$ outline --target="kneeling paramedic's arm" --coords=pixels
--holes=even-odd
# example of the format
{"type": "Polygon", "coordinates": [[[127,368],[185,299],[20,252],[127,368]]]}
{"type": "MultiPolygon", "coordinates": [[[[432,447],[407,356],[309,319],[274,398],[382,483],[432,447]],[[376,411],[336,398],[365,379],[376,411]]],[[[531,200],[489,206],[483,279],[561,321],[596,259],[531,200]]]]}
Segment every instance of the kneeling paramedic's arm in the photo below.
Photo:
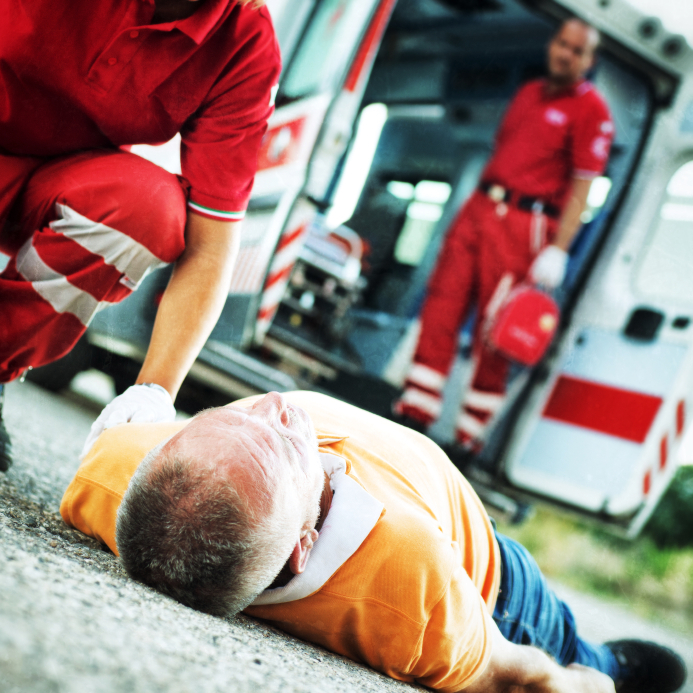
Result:
{"type": "Polygon", "coordinates": [[[156,383],[165,388],[174,399],[184,378],[217,322],[227,297],[231,278],[240,243],[240,223],[214,220],[189,211],[186,227],[186,249],[176,263],[172,276],[159,306],[148,351],[136,383],[156,383]]]}
{"type": "Polygon", "coordinates": [[[506,640],[494,624],[491,631],[492,643],[492,653],[488,666],[479,678],[470,686],[464,689],[464,693],[502,693],[510,691],[514,693],[614,693],[614,684],[611,678],[593,669],[578,665],[570,665],[566,668],[560,666],[542,651],[533,647],[513,644],[506,640]]]}
{"type": "Polygon", "coordinates": [[[571,193],[562,215],[557,233],[553,243],[547,246],[538,254],[529,270],[529,277],[534,283],[539,284],[551,290],[557,288],[564,280],[568,257],[568,250],[581,225],[581,216],[585,208],[588,195],[592,181],[591,179],[573,178],[571,188],[571,193]]]}
{"type": "Polygon", "coordinates": [[[157,313],[154,329],[146,358],[135,385],[110,403],[93,424],[82,452],[83,458],[104,429],[127,422],[154,422],[173,421],[175,414],[173,401],[184,378],[215,325],[226,300],[240,241],[240,223],[214,220],[189,212],[186,228],[186,249],[177,262],[157,313]]]}

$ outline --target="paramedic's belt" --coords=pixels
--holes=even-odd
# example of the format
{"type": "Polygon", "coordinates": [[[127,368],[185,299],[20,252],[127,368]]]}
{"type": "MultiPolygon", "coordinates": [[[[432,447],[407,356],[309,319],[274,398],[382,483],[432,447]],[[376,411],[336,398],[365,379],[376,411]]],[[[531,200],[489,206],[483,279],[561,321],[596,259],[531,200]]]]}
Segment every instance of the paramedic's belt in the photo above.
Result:
{"type": "Polygon", "coordinates": [[[560,209],[555,205],[543,202],[540,198],[522,195],[516,192],[494,183],[483,181],[478,184],[479,190],[483,192],[488,198],[497,203],[504,202],[513,205],[521,210],[542,214],[555,219],[559,218],[560,214],[560,209]]]}

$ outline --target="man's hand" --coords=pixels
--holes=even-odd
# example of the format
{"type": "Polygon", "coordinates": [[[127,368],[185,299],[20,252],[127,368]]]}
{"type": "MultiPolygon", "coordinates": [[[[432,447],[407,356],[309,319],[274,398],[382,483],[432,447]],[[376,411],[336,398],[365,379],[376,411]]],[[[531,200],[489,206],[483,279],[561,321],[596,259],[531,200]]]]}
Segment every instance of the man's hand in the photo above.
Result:
{"type": "Polygon", "coordinates": [[[157,385],[147,385],[141,384],[132,386],[106,406],[102,412],[93,424],[82,451],[80,459],[84,458],[89,452],[98,437],[104,430],[123,423],[132,422],[169,422],[174,420],[176,413],[169,393],[163,388],[157,385]]]}
{"type": "Polygon", "coordinates": [[[548,245],[541,251],[534,260],[529,270],[528,276],[533,283],[544,287],[548,290],[552,290],[561,285],[565,277],[568,258],[567,252],[554,245],[548,245]]]}

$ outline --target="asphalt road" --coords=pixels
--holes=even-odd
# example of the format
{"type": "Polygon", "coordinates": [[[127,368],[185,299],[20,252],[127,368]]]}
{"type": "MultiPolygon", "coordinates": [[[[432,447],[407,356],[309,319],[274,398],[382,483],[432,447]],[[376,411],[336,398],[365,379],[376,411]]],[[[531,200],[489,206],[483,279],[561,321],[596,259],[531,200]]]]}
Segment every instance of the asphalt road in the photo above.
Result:
{"type": "MultiPolygon", "coordinates": [[[[284,635],[249,618],[220,619],[194,612],[128,579],[115,557],[91,540],[65,526],[58,513],[60,498],[78,465],[79,450],[97,410],[76,399],[50,395],[30,383],[9,385],[4,415],[14,440],[15,464],[7,475],[0,475],[0,689],[4,693],[158,693],[252,692],[395,691],[416,690],[335,655],[284,635]]],[[[573,606],[586,636],[596,640],[624,637],[646,637],[668,643],[684,655],[693,672],[693,641],[648,623],[617,607],[556,587],[573,606]]],[[[693,693],[693,683],[683,690],[693,693]]]]}

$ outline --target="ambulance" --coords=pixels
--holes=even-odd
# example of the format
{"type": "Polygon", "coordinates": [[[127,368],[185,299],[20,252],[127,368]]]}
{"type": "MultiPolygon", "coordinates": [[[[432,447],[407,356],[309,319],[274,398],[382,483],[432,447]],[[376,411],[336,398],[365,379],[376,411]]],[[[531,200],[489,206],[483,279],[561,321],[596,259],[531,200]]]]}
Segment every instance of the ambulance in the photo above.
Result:
{"type": "MultiPolygon", "coordinates": [[[[590,76],[613,110],[616,132],[607,170],[592,186],[580,233],[571,249],[567,280],[555,297],[561,308],[561,324],[549,352],[537,366],[513,368],[506,405],[496,417],[472,478],[486,500],[519,512],[527,498],[557,504],[633,537],[639,533],[676,473],[681,443],[693,420],[693,51],[685,39],[622,0],[271,0],[270,5],[285,61],[274,112],[259,157],[259,168],[242,235],[242,246],[222,317],[188,378],[231,398],[269,390],[316,389],[388,417],[416,344],[419,309],[443,236],[457,210],[475,188],[506,105],[522,82],[543,73],[547,42],[560,21],[575,14],[603,33],[598,61],[590,76]]],[[[80,349],[101,365],[141,362],[167,273],[152,273],[132,298],[96,316],[80,349]]],[[[470,366],[471,317],[461,333],[459,356],[445,394],[444,415],[429,433],[442,444],[451,441],[454,415],[470,366]]],[[[176,141],[161,148],[135,147],[135,152],[178,171],[176,141]]],[[[88,362],[74,357],[75,372],[88,362]]]]}

